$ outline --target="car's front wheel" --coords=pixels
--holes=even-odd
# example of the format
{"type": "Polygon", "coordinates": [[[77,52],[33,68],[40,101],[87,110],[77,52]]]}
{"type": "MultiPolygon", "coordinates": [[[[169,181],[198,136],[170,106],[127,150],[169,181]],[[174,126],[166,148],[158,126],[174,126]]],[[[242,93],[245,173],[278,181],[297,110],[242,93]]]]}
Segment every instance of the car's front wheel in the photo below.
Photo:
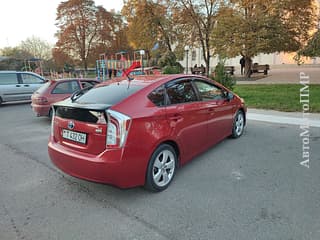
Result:
{"type": "Polygon", "coordinates": [[[169,185],[173,179],[177,168],[177,156],[176,152],[173,147],[167,144],[162,144],[156,149],[152,155],[148,165],[146,176],[146,182],[145,187],[149,190],[158,192],[166,189],[169,185]]]}
{"type": "Polygon", "coordinates": [[[236,115],[233,122],[232,134],[231,137],[233,138],[237,138],[241,136],[243,134],[245,125],[245,118],[244,114],[242,110],[239,110],[236,115]]]}

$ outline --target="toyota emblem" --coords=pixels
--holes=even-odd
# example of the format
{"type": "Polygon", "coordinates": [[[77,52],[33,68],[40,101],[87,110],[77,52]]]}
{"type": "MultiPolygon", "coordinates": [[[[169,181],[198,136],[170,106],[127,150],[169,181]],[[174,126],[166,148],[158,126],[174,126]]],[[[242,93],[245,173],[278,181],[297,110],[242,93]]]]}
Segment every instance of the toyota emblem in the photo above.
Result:
{"type": "Polygon", "coordinates": [[[69,121],[68,124],[68,128],[72,130],[73,129],[75,125],[73,121],[69,121]]]}

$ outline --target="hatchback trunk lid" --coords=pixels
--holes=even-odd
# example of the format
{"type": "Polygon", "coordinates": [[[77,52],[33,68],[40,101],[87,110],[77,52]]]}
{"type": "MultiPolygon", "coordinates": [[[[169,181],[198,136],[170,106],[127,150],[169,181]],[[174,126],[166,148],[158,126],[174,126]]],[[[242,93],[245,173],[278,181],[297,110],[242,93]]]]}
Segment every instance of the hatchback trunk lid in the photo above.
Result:
{"type": "Polygon", "coordinates": [[[66,106],[68,105],[60,106],[59,104],[54,106],[55,110],[54,127],[54,137],[57,142],[62,145],[80,152],[88,153],[98,155],[106,149],[107,118],[105,112],[106,108],[99,105],[97,106],[92,105],[91,107],[85,105],[85,108],[81,108],[76,106],[66,106]]]}

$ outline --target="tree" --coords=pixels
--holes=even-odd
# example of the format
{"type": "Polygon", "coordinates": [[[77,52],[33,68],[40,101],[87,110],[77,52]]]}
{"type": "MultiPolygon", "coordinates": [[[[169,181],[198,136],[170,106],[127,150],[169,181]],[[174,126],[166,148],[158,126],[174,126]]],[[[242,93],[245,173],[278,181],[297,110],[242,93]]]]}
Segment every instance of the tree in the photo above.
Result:
{"type": "Polygon", "coordinates": [[[31,58],[32,56],[30,53],[24,50],[23,50],[19,47],[6,47],[2,49],[1,48],[2,56],[5,56],[5,58],[0,61],[0,70],[21,70],[25,65],[25,60],[31,58]]]}
{"type": "Polygon", "coordinates": [[[55,66],[55,70],[58,71],[63,71],[65,66],[65,65],[74,66],[75,63],[74,62],[70,57],[70,56],[65,53],[58,48],[54,48],[52,51],[53,61],[53,65],[55,66]]]}
{"type": "Polygon", "coordinates": [[[59,49],[74,58],[80,58],[81,64],[86,70],[88,66],[88,57],[92,49],[96,43],[98,39],[98,30],[97,15],[98,9],[92,0],[68,0],[60,3],[57,9],[57,25],[59,29],[58,34],[57,32],[58,41],[56,45],[59,49]]]}
{"type": "Polygon", "coordinates": [[[309,57],[320,57],[320,30],[318,30],[313,36],[308,43],[298,54],[301,55],[309,57]]]}
{"type": "Polygon", "coordinates": [[[121,13],[125,16],[128,23],[128,28],[127,32],[129,44],[135,49],[144,49],[149,50],[146,52],[152,52],[153,46],[158,46],[164,52],[168,51],[172,52],[173,48],[172,46],[176,41],[176,35],[173,28],[172,16],[170,10],[165,3],[165,1],[157,0],[159,1],[145,0],[126,0],[124,6],[121,13]]]}
{"type": "Polygon", "coordinates": [[[210,59],[211,55],[212,43],[210,40],[212,31],[214,26],[220,5],[220,0],[174,0],[172,1],[168,1],[172,8],[174,15],[174,21],[176,28],[180,28],[179,35],[179,47],[183,49],[185,45],[193,46],[191,45],[198,45],[201,47],[204,61],[205,61],[207,75],[209,75],[210,59]]]}
{"type": "Polygon", "coordinates": [[[52,55],[51,53],[52,49],[52,46],[47,42],[37,37],[33,36],[29,38],[28,38],[24,41],[22,41],[19,47],[22,50],[31,54],[33,58],[39,58],[37,59],[47,60],[51,59],[52,55]]]}
{"type": "Polygon", "coordinates": [[[291,52],[299,50],[309,37],[310,32],[315,26],[316,15],[315,0],[284,0],[280,1],[276,0],[231,0],[225,1],[220,10],[216,25],[212,33],[212,43],[215,47],[215,53],[228,57],[234,57],[241,54],[245,57],[246,65],[245,67],[246,77],[250,77],[252,58],[260,53],[271,53],[279,51],[291,52]]]}
{"type": "Polygon", "coordinates": [[[99,53],[104,52],[109,48],[112,48],[114,43],[118,36],[118,33],[122,31],[122,25],[118,23],[121,19],[114,13],[107,12],[102,6],[95,6],[94,1],[92,0],[67,0],[69,1],[61,2],[57,9],[57,21],[56,25],[58,26],[59,30],[57,34],[58,40],[56,47],[58,51],[68,55],[76,63],[78,59],[85,70],[90,63],[94,65],[99,53]]]}
{"type": "Polygon", "coordinates": [[[99,8],[97,15],[97,21],[99,25],[98,28],[98,37],[99,41],[91,51],[91,55],[89,59],[92,62],[96,60],[100,53],[111,53],[118,52],[125,49],[129,51],[130,47],[127,38],[127,29],[126,25],[123,20],[123,17],[119,14],[113,12],[109,12],[101,7],[97,7],[99,8]]]}

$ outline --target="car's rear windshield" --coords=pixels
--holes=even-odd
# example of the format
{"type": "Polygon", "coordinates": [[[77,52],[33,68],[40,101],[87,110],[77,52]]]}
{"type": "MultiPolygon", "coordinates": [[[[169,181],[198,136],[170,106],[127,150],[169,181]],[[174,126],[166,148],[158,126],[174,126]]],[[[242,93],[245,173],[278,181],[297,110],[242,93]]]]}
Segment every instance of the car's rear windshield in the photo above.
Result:
{"type": "Polygon", "coordinates": [[[88,104],[89,103],[104,104],[108,104],[113,105],[121,101],[139,90],[143,88],[144,87],[139,85],[115,84],[110,84],[112,85],[100,86],[92,89],[77,99],[76,98],[76,102],[88,104]]]}
{"type": "Polygon", "coordinates": [[[50,80],[49,82],[44,83],[39,89],[38,88],[36,92],[41,94],[44,93],[51,84],[50,80]]]}

